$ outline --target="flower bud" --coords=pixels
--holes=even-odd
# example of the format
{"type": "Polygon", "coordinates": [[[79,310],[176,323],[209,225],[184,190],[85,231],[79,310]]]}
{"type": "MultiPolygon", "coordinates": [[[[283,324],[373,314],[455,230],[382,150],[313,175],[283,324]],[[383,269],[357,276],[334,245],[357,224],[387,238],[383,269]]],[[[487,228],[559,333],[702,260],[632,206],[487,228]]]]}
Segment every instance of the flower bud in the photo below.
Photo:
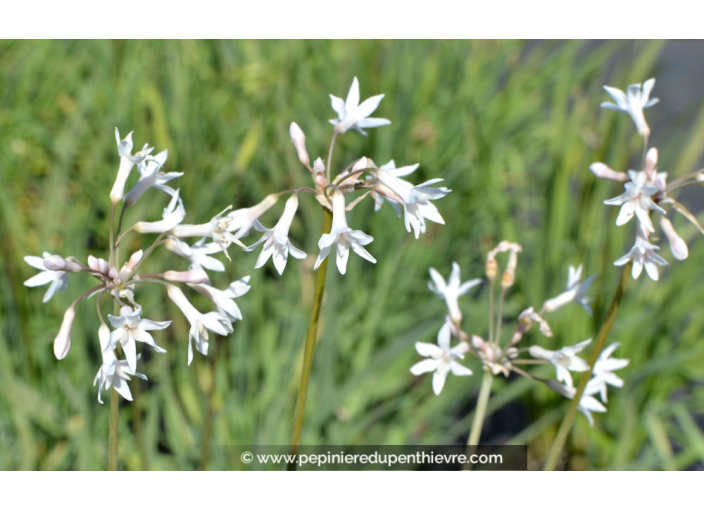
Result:
{"type": "Polygon", "coordinates": [[[613,180],[619,182],[627,182],[629,179],[627,174],[623,172],[617,172],[613,170],[603,163],[598,162],[590,165],[589,170],[598,178],[613,180]]]}
{"type": "Polygon", "coordinates": [[[646,154],[646,162],[645,169],[648,179],[652,181],[656,176],[656,167],[658,160],[658,153],[657,148],[653,147],[654,148],[650,148],[646,154]]]}
{"type": "Polygon", "coordinates": [[[195,268],[185,272],[168,270],[161,275],[165,280],[169,281],[185,283],[196,284],[208,282],[209,280],[208,276],[202,268],[195,268]]]}
{"type": "Polygon", "coordinates": [[[127,269],[131,271],[132,270],[133,270],[142,259],[143,255],[143,250],[140,250],[134,253],[133,253],[129,260],[129,261],[126,265],[127,269]]]}
{"type": "Polygon", "coordinates": [[[290,134],[291,140],[297,152],[299,160],[304,166],[308,167],[310,163],[309,155],[306,150],[305,143],[305,136],[303,132],[299,126],[293,121],[290,126],[290,134]]]}
{"type": "Polygon", "coordinates": [[[486,269],[486,274],[489,279],[492,280],[496,277],[498,270],[498,264],[495,258],[491,257],[490,259],[488,256],[485,267],[486,269]]]}
{"type": "Polygon", "coordinates": [[[678,235],[669,219],[665,217],[661,217],[660,221],[660,225],[670,244],[671,251],[674,257],[678,260],[685,260],[688,256],[688,248],[686,242],[678,235]]]}
{"type": "Polygon", "coordinates": [[[63,271],[67,272],[76,273],[83,271],[83,267],[79,264],[69,259],[65,259],[59,255],[51,255],[51,256],[44,258],[44,266],[48,269],[52,271],[63,271]]]}
{"type": "Polygon", "coordinates": [[[60,360],[67,356],[70,346],[70,334],[75,315],[75,310],[73,305],[66,310],[59,332],[54,341],[54,345],[53,347],[56,358],[60,360]]]}

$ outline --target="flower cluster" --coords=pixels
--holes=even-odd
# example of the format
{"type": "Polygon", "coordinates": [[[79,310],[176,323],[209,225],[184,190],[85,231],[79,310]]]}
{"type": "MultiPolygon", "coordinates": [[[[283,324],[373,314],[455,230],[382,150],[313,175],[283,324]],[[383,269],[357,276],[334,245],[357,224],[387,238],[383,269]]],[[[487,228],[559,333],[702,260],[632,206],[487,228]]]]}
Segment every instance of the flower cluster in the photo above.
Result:
{"type": "Polygon", "coordinates": [[[182,223],[186,215],[180,192],[166,184],[183,174],[161,172],[167,160],[167,150],[151,157],[153,148],[145,145],[141,151],[133,154],[132,132],[121,140],[117,128],[115,133],[120,161],[117,177],[111,192],[110,250],[107,260],[90,255],[84,263],[73,256],[65,257],[44,252],[43,257],[25,256],[27,264],[42,271],[24,283],[30,287],[51,284],[42,301],[48,302],[58,290],[65,291],[70,273],[84,273],[96,279],[99,283],[85,292],[68,307],[54,342],[54,354],[59,359],[65,358],[69,352],[71,331],[79,302],[96,296],[99,322],[98,335],[103,362],[93,383],[99,386],[98,400],[102,403],[101,392],[112,387],[127,400],[133,400],[128,384],[130,376],[147,377],[137,372],[138,359],[137,343],[147,344],[157,353],[167,352],[156,343],[150,332],[167,328],[172,321],[154,321],[143,317],[144,311],[137,298],[139,288],[144,284],[156,284],[166,287],[167,294],[182,311],[190,323],[188,364],[193,360],[192,345],[205,356],[208,351],[209,331],[221,335],[227,335],[233,331],[232,322],[243,318],[234,300],[249,290],[249,276],[234,282],[224,291],[210,287],[210,279],[205,270],[220,272],[225,270],[224,264],[210,255],[227,249],[231,243],[242,244],[229,231],[231,219],[218,215],[203,225],[186,225],[182,223]],[[127,208],[137,202],[151,187],[164,192],[171,198],[159,221],[139,221],[120,234],[121,226],[127,208]],[[160,245],[191,263],[186,271],[171,270],[148,274],[140,272],[140,267],[160,245]],[[132,253],[128,261],[119,265],[120,243],[129,233],[158,234],[150,246],[132,253]],[[203,314],[193,306],[177,284],[184,284],[211,299],[218,310],[203,314]],[[135,165],[140,176],[129,192],[125,193],[126,184],[135,165]],[[103,298],[110,298],[116,315],[107,314],[107,322],[103,316],[103,298]],[[189,246],[181,237],[200,237],[196,243],[189,246]],[[122,206],[115,230],[115,212],[120,202],[122,206]],[[124,353],[125,359],[119,359],[120,351],[124,353]]]}
{"type": "Polygon", "coordinates": [[[618,172],[599,162],[592,164],[589,170],[597,177],[624,183],[625,192],[617,197],[604,201],[606,205],[621,206],[615,224],[619,226],[626,224],[635,216],[637,221],[635,243],[628,253],[614,262],[615,265],[624,265],[632,261],[632,278],[637,279],[644,269],[651,279],[658,280],[659,276],[658,266],[667,265],[667,261],[657,253],[659,247],[651,236],[656,232],[651,217],[651,211],[657,212],[660,216],[659,223],[661,230],[669,242],[672,254],[676,260],[685,260],[688,256],[688,248],[686,243],[677,233],[664,207],[668,206],[682,214],[697,227],[700,232],[704,232],[693,214],[667,193],[699,181],[701,172],[696,172],[667,185],[668,174],[657,170],[658,152],[655,147],[648,149],[650,130],[642,110],[659,102],[657,98],[650,99],[650,93],[655,83],[654,77],[642,84],[629,85],[626,93],[611,87],[604,87],[617,104],[606,102],[600,106],[608,109],[628,113],[634,121],[638,133],[644,140],[644,158],[642,170],[629,170],[625,172],[618,172]]]}
{"type": "Polygon", "coordinates": [[[346,213],[355,207],[369,195],[373,198],[377,211],[385,201],[390,202],[399,215],[403,209],[405,228],[417,237],[426,231],[426,219],[444,225],[443,218],[431,201],[444,197],[451,191],[443,187],[433,187],[443,179],[434,179],[415,185],[401,178],[417,170],[418,164],[397,169],[393,160],[379,167],[370,158],[362,157],[352,162],[335,176],[331,175],[331,160],[336,138],[351,129],[367,135],[364,130],[390,124],[390,120],[370,117],[380,104],[383,94],[372,97],[360,103],[359,81],[355,77],[345,100],[331,95],[332,106],[339,118],[330,121],[334,128],[326,163],[319,157],[312,162],[307,150],[305,133],[295,122],[290,125],[290,137],[300,162],[310,173],[314,186],[284,191],[267,196],[262,202],[252,207],[233,211],[222,217],[230,223],[224,230],[237,239],[245,238],[253,229],[262,233],[261,238],[245,249],[251,251],[262,246],[255,267],[260,268],[271,258],[278,273],[283,275],[289,256],[304,260],[308,255],[289,240],[289,232],[298,208],[300,194],[312,194],[321,205],[333,213],[331,230],[320,237],[318,244],[319,251],[315,264],[315,270],[332,252],[341,275],[346,273],[350,250],[371,263],[377,260],[365,248],[374,238],[360,230],[354,230],[348,224],[346,213]],[[260,223],[260,219],[277,201],[279,196],[290,194],[283,211],[273,228],[267,228],[260,223]],[[361,190],[361,195],[351,200],[346,197],[361,190]]]}
{"type": "MultiPolygon", "coordinates": [[[[488,253],[485,267],[490,286],[488,341],[476,334],[470,336],[463,329],[463,317],[457,299],[483,282],[480,278],[461,283],[459,264],[454,263],[447,283],[434,267],[430,269],[431,280],[428,285],[430,290],[444,300],[447,308],[447,315],[437,337],[437,344],[416,342],[417,353],[426,358],[412,366],[411,373],[417,375],[428,372],[434,372],[432,384],[434,393],[438,396],[443,389],[448,372],[462,377],[472,375],[472,371],[459,362],[468,353],[474,355],[481,363],[484,369],[494,375],[504,374],[507,378],[512,372],[543,383],[553,390],[569,398],[573,397],[576,391],[571,373],[588,371],[589,364],[576,355],[590,344],[591,339],[554,351],[535,345],[525,348],[518,347],[528,331],[536,324],[542,336],[553,337],[553,331],[543,316],[571,303],[578,303],[591,315],[590,300],[586,294],[596,275],[591,276],[581,281],[583,266],[569,268],[566,290],[555,297],[545,301],[538,312],[533,306],[524,310],[518,315],[516,328],[510,338],[504,342],[501,335],[503,301],[508,289],[513,286],[518,262],[518,254],[522,252],[522,246],[503,240],[497,247],[488,253]],[[540,378],[521,369],[522,364],[552,364],[556,370],[557,381],[540,378]],[[497,281],[501,291],[498,315],[494,318],[493,307],[494,295],[497,281]],[[496,257],[501,253],[508,253],[505,269],[499,280],[499,264],[496,257]],[[453,336],[458,342],[456,346],[450,347],[453,336]],[[532,359],[520,358],[523,353],[529,354],[532,359]]],[[[611,355],[618,344],[614,344],[604,350],[596,364],[586,390],[580,401],[579,410],[593,423],[590,412],[606,412],[606,385],[622,386],[624,382],[612,372],[628,365],[628,360],[611,359],[611,355]],[[593,397],[597,393],[601,395],[602,403],[593,397]]]]}

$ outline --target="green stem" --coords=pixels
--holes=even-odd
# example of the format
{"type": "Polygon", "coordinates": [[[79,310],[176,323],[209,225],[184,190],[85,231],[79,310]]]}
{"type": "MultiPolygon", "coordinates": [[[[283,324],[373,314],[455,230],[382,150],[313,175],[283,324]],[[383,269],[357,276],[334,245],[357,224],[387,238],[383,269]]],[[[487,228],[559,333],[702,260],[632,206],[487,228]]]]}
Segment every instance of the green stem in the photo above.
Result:
{"type": "Polygon", "coordinates": [[[589,361],[589,369],[583,373],[579,385],[552,445],[545,465],[544,470],[549,471],[554,470],[561,452],[563,449],[578,409],[579,403],[588,382],[591,377],[594,366],[603,348],[617,314],[622,297],[624,291],[631,272],[631,268],[632,262],[624,267],[619,284],[612,299],[606,316],[597,336],[594,348],[591,353],[589,361]]]}
{"type": "MultiPolygon", "coordinates": [[[[485,370],[483,377],[478,399],[477,406],[475,410],[473,421],[467,444],[467,458],[476,452],[476,447],[478,446],[489,401],[493,379],[493,373],[489,370],[485,370]]],[[[468,463],[463,466],[463,470],[471,470],[472,465],[468,463]]]]}
{"type": "Polygon", "coordinates": [[[134,431],[141,458],[141,470],[145,471],[149,471],[149,465],[146,447],[144,439],[142,412],[141,398],[140,378],[132,378],[132,389],[133,401],[131,407],[132,407],[134,431]]]}
{"type": "Polygon", "coordinates": [[[202,452],[201,465],[200,470],[205,472],[208,468],[211,450],[210,445],[212,438],[212,433],[215,409],[215,377],[217,356],[216,352],[219,341],[215,340],[210,357],[210,374],[207,380],[209,385],[206,389],[207,407],[207,411],[204,426],[204,430],[201,448],[202,452]]]}
{"type": "Polygon", "coordinates": [[[119,412],[119,395],[113,386],[111,391],[110,402],[109,428],[108,469],[110,471],[117,471],[118,467],[118,434],[119,412]]]}
{"type": "MultiPolygon", "coordinates": [[[[318,326],[329,256],[319,266],[314,297],[308,329],[305,342],[303,363],[301,377],[295,411],[290,454],[297,455],[300,445],[307,392],[317,335],[318,326]]],[[[332,213],[327,208],[323,208],[323,220],[322,233],[329,233],[332,226],[332,213]]],[[[296,462],[288,464],[288,470],[296,470],[296,462]]]]}

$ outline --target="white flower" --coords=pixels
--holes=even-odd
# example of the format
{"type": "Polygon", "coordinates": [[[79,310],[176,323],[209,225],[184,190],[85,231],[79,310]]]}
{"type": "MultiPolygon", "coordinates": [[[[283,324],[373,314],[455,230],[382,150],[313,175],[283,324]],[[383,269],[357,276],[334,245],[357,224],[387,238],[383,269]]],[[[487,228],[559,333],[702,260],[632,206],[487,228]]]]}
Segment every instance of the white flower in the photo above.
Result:
{"type": "Polygon", "coordinates": [[[227,251],[230,244],[234,243],[243,248],[246,248],[238,238],[229,231],[232,227],[233,220],[230,216],[222,216],[230,207],[224,210],[215,216],[207,223],[195,225],[188,224],[176,226],[173,230],[173,235],[177,237],[209,237],[220,246],[221,250],[229,260],[231,260],[227,251]]]}
{"type": "Polygon", "coordinates": [[[165,353],[165,350],[157,346],[152,336],[147,331],[164,329],[170,325],[172,321],[157,322],[141,318],[142,308],[134,309],[128,306],[123,306],[120,310],[120,316],[108,315],[109,321],[115,329],[110,335],[109,344],[103,349],[114,350],[118,342],[121,344],[124,351],[127,363],[131,372],[135,372],[137,364],[136,341],[148,344],[158,353],[165,353]]]}
{"type": "Polygon", "coordinates": [[[450,348],[451,331],[451,327],[449,323],[445,322],[439,332],[437,338],[437,345],[428,343],[418,342],[415,344],[417,352],[422,356],[430,358],[415,364],[410,370],[413,375],[419,375],[428,372],[434,372],[432,386],[435,394],[439,395],[443,388],[447,375],[449,371],[458,376],[467,376],[472,375],[472,371],[454,360],[464,358],[464,354],[469,351],[469,345],[465,342],[461,342],[453,348],[450,348]]]}
{"type": "Polygon", "coordinates": [[[350,248],[361,257],[375,264],[377,260],[362,247],[374,241],[372,237],[359,230],[352,230],[347,224],[345,210],[345,199],[343,194],[338,190],[334,190],[332,197],[332,212],[333,216],[332,223],[331,232],[322,235],[318,243],[320,252],[315,264],[314,269],[318,268],[322,262],[329,254],[333,245],[336,245],[336,260],[338,269],[341,274],[345,274],[349,255],[350,248]]]}
{"type": "Polygon", "coordinates": [[[258,204],[252,207],[239,209],[231,212],[226,215],[229,220],[227,227],[227,232],[233,232],[236,238],[240,239],[248,234],[260,217],[274,205],[275,205],[278,199],[278,195],[272,194],[266,197],[258,204]]]}
{"type": "Polygon", "coordinates": [[[144,161],[144,160],[154,149],[149,147],[146,143],[142,150],[133,156],[131,153],[133,147],[132,136],[133,132],[129,133],[124,140],[120,140],[119,130],[116,126],[115,131],[115,136],[120,157],[120,163],[116,179],[110,194],[111,203],[115,204],[124,198],[124,188],[133,166],[144,161]]]}
{"type": "Polygon", "coordinates": [[[255,264],[255,268],[261,268],[271,256],[276,269],[281,276],[285,268],[289,252],[294,257],[298,259],[304,259],[308,256],[306,253],[292,245],[288,237],[289,230],[298,206],[298,198],[295,193],[287,200],[283,214],[273,229],[266,229],[259,224],[255,224],[256,229],[265,233],[260,239],[244,251],[251,251],[264,242],[263,248],[255,264]]]}
{"type": "Polygon", "coordinates": [[[70,335],[73,322],[75,318],[75,302],[65,312],[59,332],[55,338],[53,348],[56,358],[60,360],[66,357],[70,348],[70,335]]]}
{"type": "Polygon", "coordinates": [[[427,282],[429,290],[445,300],[451,320],[457,325],[461,324],[462,316],[458,302],[458,297],[466,294],[474,287],[481,283],[482,279],[475,279],[467,281],[463,283],[460,282],[460,266],[455,262],[453,262],[450,276],[447,283],[437,270],[431,267],[429,270],[432,281],[427,282]]]}
{"type": "Polygon", "coordinates": [[[543,310],[547,312],[553,311],[571,302],[580,303],[590,316],[592,315],[592,309],[589,303],[591,299],[585,295],[595,278],[596,274],[589,277],[582,282],[579,282],[583,268],[581,264],[576,270],[573,266],[569,266],[567,290],[556,297],[548,300],[543,305],[543,310]]]}
{"type": "Polygon", "coordinates": [[[650,93],[655,83],[655,79],[651,78],[642,84],[633,84],[628,86],[626,93],[619,89],[607,86],[604,87],[616,104],[608,102],[603,102],[600,107],[620,112],[628,113],[634,122],[639,135],[645,138],[649,136],[650,130],[647,124],[642,109],[650,107],[659,102],[658,98],[649,99],[650,93]]]}
{"type": "Polygon", "coordinates": [[[573,382],[570,371],[581,372],[586,371],[590,368],[586,361],[576,356],[582,350],[592,341],[589,339],[573,346],[568,346],[556,351],[551,351],[536,345],[529,348],[529,354],[535,358],[543,359],[548,361],[556,367],[556,377],[559,382],[565,382],[568,388],[573,388],[573,382]]]}
{"type": "Polygon", "coordinates": [[[247,293],[251,287],[249,284],[250,277],[246,276],[230,284],[227,289],[223,290],[216,289],[206,284],[200,284],[190,285],[190,287],[212,300],[216,304],[218,312],[232,321],[241,320],[242,316],[240,309],[233,300],[247,293]]]}
{"type": "Polygon", "coordinates": [[[151,222],[145,222],[141,221],[136,223],[132,229],[140,233],[164,233],[170,231],[182,222],[185,217],[186,213],[183,203],[179,196],[180,190],[177,190],[172,197],[168,205],[163,211],[161,221],[151,222]]]}
{"type": "MultiPolygon", "coordinates": [[[[585,390],[581,398],[577,409],[585,415],[592,427],[593,425],[593,417],[591,416],[591,412],[596,412],[603,413],[607,411],[606,407],[585,390]]],[[[547,382],[548,387],[557,392],[570,399],[573,399],[577,389],[573,387],[567,387],[551,380],[547,382]]]]}
{"type": "Polygon", "coordinates": [[[666,212],[662,208],[655,204],[650,197],[658,192],[658,187],[647,183],[647,176],[645,171],[639,172],[629,170],[628,173],[631,181],[624,184],[626,191],[620,196],[604,201],[606,205],[622,206],[616,221],[617,226],[625,225],[635,214],[643,227],[650,232],[655,232],[649,214],[649,210],[655,210],[666,216],[666,212]]]}
{"type": "Polygon", "coordinates": [[[209,339],[208,330],[220,335],[226,336],[233,331],[230,321],[224,316],[217,312],[212,312],[203,314],[193,307],[181,290],[177,287],[171,285],[167,285],[167,293],[172,301],[177,305],[188,320],[191,326],[189,333],[188,358],[188,364],[191,364],[193,357],[193,343],[195,343],[196,349],[204,355],[207,355],[209,343],[209,339]]]}
{"type": "Polygon", "coordinates": [[[412,228],[416,238],[426,230],[425,219],[444,225],[444,220],[434,205],[429,201],[442,198],[452,191],[444,187],[437,188],[430,186],[444,180],[442,179],[432,179],[416,186],[398,177],[398,175],[405,175],[414,171],[418,165],[413,165],[409,167],[401,167],[394,172],[390,169],[380,168],[376,170],[377,180],[399,197],[404,209],[404,224],[409,233],[412,228]]]}
{"type": "Polygon", "coordinates": [[[220,246],[215,243],[205,243],[205,237],[192,246],[170,235],[169,238],[164,241],[164,245],[166,249],[178,255],[187,259],[191,264],[191,269],[200,268],[221,272],[225,271],[225,265],[220,261],[208,255],[221,252],[220,246]]]}
{"type": "Polygon", "coordinates": [[[620,343],[614,343],[603,350],[598,359],[594,367],[592,374],[592,379],[588,381],[585,393],[590,394],[600,393],[601,399],[605,404],[607,401],[607,384],[617,387],[623,387],[625,381],[611,372],[626,367],[629,363],[629,359],[615,359],[609,358],[615,349],[620,346],[620,343]]]}
{"type": "Polygon", "coordinates": [[[65,271],[54,271],[47,269],[44,263],[44,259],[52,257],[52,253],[44,252],[43,257],[31,256],[25,256],[24,259],[27,264],[42,271],[24,282],[24,286],[33,287],[40,286],[51,283],[43,298],[43,303],[47,302],[54,296],[57,291],[65,292],[68,284],[68,273],[65,271]]]}
{"type": "Polygon", "coordinates": [[[126,360],[117,360],[114,350],[105,350],[110,341],[110,334],[108,326],[104,324],[99,328],[99,336],[101,344],[103,363],[94,380],[93,386],[99,383],[98,396],[98,401],[103,404],[101,394],[103,390],[109,390],[112,386],[126,400],[133,401],[132,396],[127,382],[131,380],[129,376],[135,376],[147,380],[146,376],[131,369],[126,360]]]}
{"type": "Polygon", "coordinates": [[[640,275],[644,267],[648,275],[652,280],[657,281],[659,276],[657,265],[665,266],[668,263],[654,251],[659,249],[659,247],[648,242],[646,234],[642,229],[638,229],[636,243],[628,253],[614,262],[614,265],[619,266],[624,265],[630,261],[633,261],[632,272],[632,278],[637,279],[640,275]]]}
{"type": "Polygon", "coordinates": [[[373,128],[388,125],[392,122],[386,119],[369,117],[377,108],[381,100],[384,96],[383,94],[372,97],[359,104],[360,96],[358,79],[354,77],[351,87],[350,87],[346,101],[344,101],[336,96],[330,95],[332,107],[338,115],[338,119],[329,121],[335,126],[335,132],[341,134],[345,133],[348,129],[353,129],[366,136],[367,134],[362,128],[373,128]]]}
{"type": "Polygon", "coordinates": [[[165,184],[171,180],[182,176],[183,172],[176,172],[164,173],[159,171],[165,163],[169,152],[165,150],[155,156],[147,158],[146,164],[139,164],[138,169],[141,175],[138,181],[135,185],[125,197],[124,202],[126,206],[136,203],[144,192],[153,187],[161,190],[172,196],[175,194],[175,190],[165,184]]]}

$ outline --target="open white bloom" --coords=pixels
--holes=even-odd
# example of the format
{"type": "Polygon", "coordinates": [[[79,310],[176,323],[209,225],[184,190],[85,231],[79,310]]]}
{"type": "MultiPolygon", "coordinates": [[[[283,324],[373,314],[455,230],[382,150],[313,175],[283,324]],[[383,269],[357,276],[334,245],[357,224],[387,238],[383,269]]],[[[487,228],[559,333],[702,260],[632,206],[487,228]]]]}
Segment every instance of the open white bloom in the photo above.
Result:
{"type": "MultiPolygon", "coordinates": [[[[381,182],[377,182],[371,194],[375,202],[375,211],[379,210],[383,204],[384,199],[390,203],[399,218],[401,213],[399,204],[403,203],[401,197],[399,196],[381,182]]],[[[378,168],[387,172],[397,178],[412,174],[420,165],[418,164],[397,168],[393,159],[378,168]]],[[[367,179],[374,179],[374,176],[368,176],[367,179]]]]}
{"type": "Polygon", "coordinates": [[[629,359],[613,359],[610,357],[614,350],[620,346],[620,343],[614,343],[603,350],[598,359],[594,367],[592,374],[592,378],[588,381],[585,393],[590,394],[600,393],[602,402],[607,403],[607,385],[618,387],[623,387],[624,381],[612,372],[625,367],[629,364],[629,359]]]}
{"type": "Polygon", "coordinates": [[[307,254],[293,245],[288,238],[288,234],[298,206],[298,197],[295,193],[287,200],[283,214],[273,229],[267,229],[263,227],[257,222],[254,227],[265,234],[255,243],[244,251],[252,251],[258,246],[263,243],[263,248],[255,264],[255,268],[261,268],[271,256],[277,271],[281,276],[286,266],[289,253],[294,257],[298,259],[305,259],[307,254]]]}
{"type": "Polygon", "coordinates": [[[628,253],[614,262],[614,265],[619,266],[627,264],[629,261],[633,261],[632,272],[632,278],[637,279],[640,275],[644,267],[649,277],[656,282],[659,278],[657,265],[667,265],[668,263],[654,251],[659,249],[659,247],[648,242],[646,232],[639,228],[637,232],[636,240],[635,244],[628,253]]]}
{"type": "Polygon", "coordinates": [[[429,290],[445,300],[451,320],[458,326],[462,320],[462,314],[459,308],[458,298],[466,294],[474,287],[481,283],[482,279],[474,279],[461,283],[460,278],[460,266],[455,262],[453,262],[450,276],[447,283],[437,270],[431,267],[429,270],[432,281],[427,282],[429,290]]]}
{"type": "Polygon", "coordinates": [[[432,386],[435,394],[439,395],[443,389],[447,375],[451,371],[454,375],[461,376],[467,376],[472,375],[472,371],[466,367],[458,363],[455,359],[463,359],[465,353],[469,351],[469,345],[465,342],[461,342],[456,346],[450,349],[451,327],[449,323],[445,322],[439,332],[437,338],[437,345],[428,343],[418,342],[415,344],[417,352],[422,356],[430,358],[414,364],[410,370],[413,375],[418,375],[429,372],[434,372],[432,386]]]}
{"type": "Polygon", "coordinates": [[[167,207],[163,209],[162,220],[154,222],[147,222],[141,221],[134,224],[134,230],[139,233],[164,233],[173,229],[182,222],[185,217],[186,213],[183,202],[179,196],[179,189],[173,195],[167,207]]]}
{"type": "Polygon", "coordinates": [[[203,314],[194,307],[179,288],[171,285],[167,285],[167,293],[170,298],[179,308],[186,317],[191,326],[189,333],[188,356],[188,364],[191,364],[193,357],[193,343],[195,343],[196,349],[204,355],[207,355],[209,343],[209,339],[208,330],[220,335],[225,336],[233,331],[230,321],[224,316],[217,312],[211,312],[203,314]]]}
{"type": "Polygon", "coordinates": [[[529,347],[529,354],[535,358],[546,360],[556,367],[556,377],[559,382],[565,382],[568,388],[573,388],[573,382],[570,371],[580,372],[587,371],[589,367],[588,363],[576,355],[585,348],[591,341],[591,338],[573,346],[564,347],[559,350],[555,351],[548,350],[536,345],[529,347]]]}
{"type": "Polygon", "coordinates": [[[585,295],[595,278],[596,274],[589,277],[580,283],[580,280],[583,269],[583,265],[579,265],[576,269],[572,266],[569,266],[568,282],[566,291],[554,298],[547,300],[543,305],[543,310],[547,312],[553,311],[569,303],[574,302],[579,303],[587,312],[591,317],[593,308],[589,305],[590,299],[585,295]]]}
{"type": "Polygon", "coordinates": [[[442,198],[452,191],[444,187],[435,188],[431,185],[443,181],[443,179],[432,179],[416,186],[398,177],[414,171],[418,165],[398,168],[396,173],[392,173],[391,169],[378,168],[376,172],[378,181],[398,196],[404,209],[404,224],[409,233],[412,228],[416,238],[426,230],[425,219],[444,225],[444,220],[436,208],[430,201],[442,198]]]}
{"type": "Polygon", "coordinates": [[[110,194],[111,203],[117,204],[124,196],[124,187],[132,169],[135,164],[142,163],[149,154],[153,151],[153,146],[151,149],[146,143],[142,150],[134,155],[131,154],[133,146],[132,136],[133,132],[129,133],[124,140],[120,140],[119,130],[116,126],[115,131],[115,136],[120,157],[120,163],[116,179],[110,194]]]}
{"type": "Polygon", "coordinates": [[[206,284],[200,284],[190,285],[190,287],[212,300],[216,304],[218,312],[232,321],[241,320],[242,316],[241,312],[234,299],[239,297],[247,293],[251,287],[249,284],[250,277],[246,276],[230,284],[226,290],[220,290],[212,287],[206,284]]]}
{"type": "Polygon", "coordinates": [[[121,344],[126,357],[126,361],[131,371],[135,373],[137,364],[136,342],[142,342],[148,344],[158,353],[164,353],[167,351],[157,346],[152,336],[147,332],[151,330],[160,330],[164,329],[170,325],[172,321],[157,322],[141,318],[142,308],[134,309],[128,306],[123,306],[120,310],[120,316],[108,315],[108,319],[115,329],[110,335],[109,344],[103,349],[114,350],[118,342],[121,344]]]}
{"type": "Polygon", "coordinates": [[[658,187],[647,183],[647,175],[645,171],[638,172],[630,170],[628,172],[631,181],[624,184],[626,191],[620,196],[604,201],[605,205],[622,205],[616,221],[617,226],[625,225],[635,214],[638,218],[642,227],[650,232],[655,232],[649,214],[649,210],[655,210],[666,216],[666,212],[662,208],[655,204],[650,197],[658,192],[658,187]]]}
{"type": "Polygon", "coordinates": [[[274,205],[275,205],[278,199],[276,194],[269,195],[257,205],[247,208],[238,209],[227,214],[229,220],[226,228],[228,232],[233,232],[236,238],[240,239],[248,234],[260,217],[274,205]]]}
{"type": "Polygon", "coordinates": [[[322,235],[318,243],[320,250],[314,269],[317,269],[325,258],[329,255],[332,247],[336,245],[336,261],[338,269],[341,274],[345,274],[348,260],[350,248],[361,257],[375,264],[377,260],[362,247],[374,241],[372,237],[359,230],[353,230],[349,228],[346,220],[345,203],[344,195],[337,189],[333,192],[332,199],[332,212],[333,216],[332,223],[331,232],[322,235]]]}
{"type": "Polygon", "coordinates": [[[231,217],[222,215],[231,208],[229,207],[224,210],[215,216],[207,223],[195,225],[187,224],[179,225],[173,229],[173,235],[177,237],[208,237],[213,239],[213,242],[217,243],[221,250],[229,260],[231,260],[227,250],[230,244],[234,243],[243,248],[246,248],[240,240],[229,231],[233,222],[231,217]]]}
{"type": "Polygon", "coordinates": [[[113,350],[107,349],[110,339],[110,334],[108,326],[104,324],[99,328],[99,335],[101,346],[103,350],[102,355],[103,363],[94,380],[93,386],[99,383],[98,394],[98,401],[103,404],[101,394],[103,390],[108,390],[112,387],[124,398],[129,401],[133,400],[129,386],[127,382],[131,380],[129,376],[135,376],[147,380],[146,376],[131,369],[126,360],[118,360],[113,350]]]}
{"type": "Polygon", "coordinates": [[[619,89],[613,87],[605,86],[604,87],[616,104],[608,102],[603,102],[600,107],[620,112],[628,113],[634,122],[639,135],[646,138],[650,135],[650,130],[644,116],[643,109],[650,107],[659,102],[658,98],[649,99],[650,93],[655,83],[655,79],[651,78],[642,84],[633,84],[628,86],[626,93],[619,89]]]}
{"type": "Polygon", "coordinates": [[[225,265],[220,261],[208,255],[218,253],[222,250],[219,245],[215,243],[205,243],[205,237],[192,246],[170,235],[169,238],[164,241],[164,245],[166,249],[186,259],[190,262],[191,269],[200,268],[221,272],[225,271],[225,265]]]}
{"type": "Polygon", "coordinates": [[[41,286],[50,283],[49,287],[46,292],[43,298],[43,303],[47,302],[54,296],[57,291],[65,292],[68,284],[68,272],[64,271],[55,271],[45,268],[44,260],[52,257],[52,253],[44,252],[43,257],[31,256],[25,256],[24,259],[27,264],[42,271],[24,282],[24,286],[32,287],[41,286]]]}
{"type": "MultiPolygon", "coordinates": [[[[603,413],[607,411],[606,407],[595,398],[593,397],[593,393],[589,393],[585,390],[581,398],[577,409],[585,415],[592,427],[594,423],[591,412],[596,412],[603,413]]],[[[564,386],[551,380],[547,382],[548,387],[557,392],[570,399],[573,399],[577,388],[564,386]]]]}
{"type": "Polygon", "coordinates": [[[124,202],[126,206],[136,203],[144,192],[153,187],[163,191],[172,196],[177,192],[173,189],[165,184],[176,178],[183,176],[183,172],[176,172],[164,173],[159,171],[165,163],[168,156],[168,150],[165,150],[155,156],[147,158],[146,164],[139,164],[138,169],[141,175],[138,181],[135,185],[125,197],[124,202]]]}
{"type": "Polygon", "coordinates": [[[391,124],[391,121],[381,118],[371,118],[369,117],[377,108],[384,94],[374,96],[359,104],[360,94],[358,81],[355,76],[345,101],[335,96],[330,95],[332,107],[338,115],[338,119],[329,121],[335,126],[335,132],[341,134],[345,133],[348,129],[353,129],[366,136],[367,134],[362,128],[373,128],[391,124]]]}

